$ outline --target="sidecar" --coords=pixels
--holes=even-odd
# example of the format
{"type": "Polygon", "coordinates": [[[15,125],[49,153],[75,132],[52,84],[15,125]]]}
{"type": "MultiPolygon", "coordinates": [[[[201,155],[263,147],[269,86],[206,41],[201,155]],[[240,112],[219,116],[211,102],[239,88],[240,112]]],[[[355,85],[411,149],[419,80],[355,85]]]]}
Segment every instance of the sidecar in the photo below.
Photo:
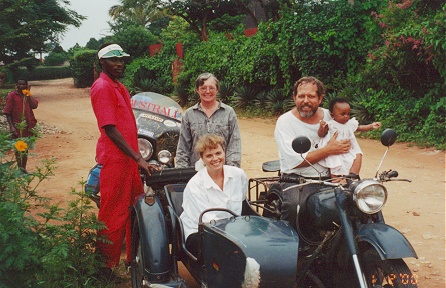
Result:
{"type": "Polygon", "coordinates": [[[173,168],[155,172],[144,180],[150,191],[140,196],[136,201],[133,208],[132,247],[133,260],[131,269],[132,277],[132,287],[188,287],[178,270],[178,261],[181,261],[198,283],[203,287],[295,287],[297,266],[298,236],[294,229],[285,221],[262,217],[252,209],[246,199],[243,203],[242,215],[235,215],[231,217],[209,223],[200,223],[201,245],[196,256],[186,249],[182,223],[179,217],[182,212],[183,191],[188,180],[196,173],[193,168],[173,168]]]}

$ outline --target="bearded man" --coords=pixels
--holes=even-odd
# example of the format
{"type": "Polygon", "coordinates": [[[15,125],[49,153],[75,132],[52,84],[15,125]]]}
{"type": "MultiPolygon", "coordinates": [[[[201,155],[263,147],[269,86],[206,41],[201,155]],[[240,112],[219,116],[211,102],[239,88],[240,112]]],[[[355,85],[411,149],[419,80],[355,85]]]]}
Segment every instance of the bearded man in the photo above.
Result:
{"type": "MultiPolygon", "coordinates": [[[[337,134],[336,132],[332,138],[326,146],[318,149],[318,145],[320,138],[317,133],[319,126],[321,120],[327,121],[331,120],[330,112],[326,109],[319,107],[322,102],[326,89],[323,83],[315,77],[308,76],[300,79],[294,84],[293,92],[294,108],[280,116],[276,123],[274,135],[278,146],[280,163],[280,171],[282,175],[293,174],[298,177],[318,179],[328,179],[330,174],[328,169],[318,164],[319,161],[331,155],[336,155],[346,153],[350,150],[350,140],[336,140],[337,134]],[[305,136],[309,138],[311,142],[311,147],[308,152],[301,155],[295,152],[292,148],[292,141],[298,136],[305,136]]],[[[281,191],[282,200],[281,219],[289,221],[290,225],[296,228],[297,206],[302,199],[313,193],[317,189],[321,188],[317,185],[306,185],[300,192],[296,189],[292,189],[285,192],[281,191]]],[[[361,166],[362,158],[357,161],[356,166],[351,168],[351,171],[357,174],[361,166]]],[[[283,187],[289,186],[284,183],[283,187]]]]}

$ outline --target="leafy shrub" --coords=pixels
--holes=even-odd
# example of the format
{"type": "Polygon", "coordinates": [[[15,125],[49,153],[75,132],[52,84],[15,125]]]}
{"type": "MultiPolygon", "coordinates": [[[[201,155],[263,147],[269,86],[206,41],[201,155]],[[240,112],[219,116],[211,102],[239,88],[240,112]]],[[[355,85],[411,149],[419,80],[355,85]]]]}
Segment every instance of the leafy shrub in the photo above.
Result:
{"type": "Polygon", "coordinates": [[[160,53],[153,57],[147,58],[138,58],[136,59],[126,66],[123,82],[133,94],[137,91],[141,91],[145,84],[152,86],[147,89],[153,89],[153,87],[162,94],[169,94],[173,89],[173,82],[171,72],[168,68],[166,71],[165,67],[171,67],[174,56],[168,54],[165,50],[163,45],[163,49],[160,53]]]}
{"type": "Polygon", "coordinates": [[[72,58],[70,58],[70,66],[73,73],[74,85],[78,88],[84,88],[92,85],[95,79],[95,72],[98,67],[97,54],[97,50],[77,50],[72,58]]]}
{"type": "MultiPolygon", "coordinates": [[[[286,93],[284,93],[279,89],[271,89],[266,95],[266,99],[265,99],[263,107],[264,107],[274,115],[277,116],[282,114],[290,109],[290,108],[295,106],[294,102],[292,97],[286,93]]],[[[261,110],[262,110],[262,106],[257,107],[261,110]]]]}
{"type": "Polygon", "coordinates": [[[231,85],[225,82],[220,81],[220,88],[218,92],[218,96],[221,101],[226,104],[231,104],[233,98],[234,92],[234,87],[231,85]]]}
{"type": "Polygon", "coordinates": [[[245,109],[249,107],[256,99],[258,92],[254,87],[250,86],[242,86],[240,87],[236,87],[234,91],[234,98],[233,96],[234,105],[239,108],[245,109]]]}
{"type": "Polygon", "coordinates": [[[132,94],[136,94],[142,92],[153,92],[161,94],[165,94],[169,92],[167,83],[168,81],[164,78],[151,79],[143,78],[145,79],[140,79],[138,84],[135,84],[135,85],[131,91],[132,94]]]}
{"type": "MultiPolygon", "coordinates": [[[[95,287],[99,284],[94,276],[104,264],[94,251],[94,245],[97,240],[95,231],[104,227],[91,211],[93,207],[90,201],[83,192],[71,191],[77,198],[69,203],[68,207],[64,209],[49,202],[50,199],[39,196],[37,189],[42,181],[53,174],[55,168],[53,159],[43,161],[42,165],[35,168],[35,172],[28,174],[23,174],[17,167],[13,158],[15,154],[7,152],[14,146],[15,140],[10,140],[9,135],[4,133],[0,133],[0,251],[0,287],[95,287]]],[[[26,140],[30,145],[35,140],[31,138],[26,140]]]]}
{"type": "Polygon", "coordinates": [[[68,61],[68,57],[66,53],[64,52],[50,52],[48,56],[46,58],[45,56],[44,63],[42,63],[46,66],[59,66],[63,65],[65,61],[68,61]]]}
{"type": "Polygon", "coordinates": [[[17,70],[14,77],[16,79],[27,79],[28,81],[39,80],[47,80],[67,78],[74,76],[70,68],[71,67],[51,66],[39,66],[34,69],[30,70],[23,67],[17,70]]]}

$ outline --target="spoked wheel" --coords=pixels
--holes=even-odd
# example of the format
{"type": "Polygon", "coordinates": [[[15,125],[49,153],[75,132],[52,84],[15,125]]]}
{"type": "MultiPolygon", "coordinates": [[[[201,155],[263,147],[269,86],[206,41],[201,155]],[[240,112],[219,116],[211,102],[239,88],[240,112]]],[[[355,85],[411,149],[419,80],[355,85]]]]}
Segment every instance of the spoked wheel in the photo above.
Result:
{"type": "Polygon", "coordinates": [[[378,254],[375,250],[367,250],[361,255],[364,275],[367,283],[369,287],[378,288],[384,287],[385,288],[393,287],[402,288],[418,288],[416,279],[406,264],[402,259],[397,259],[381,260],[378,254]]]}
{"type": "Polygon", "coordinates": [[[140,235],[139,230],[138,221],[135,219],[133,227],[132,236],[132,253],[131,272],[132,288],[139,288],[144,287],[143,284],[144,277],[143,274],[143,265],[141,249],[140,235]]]}

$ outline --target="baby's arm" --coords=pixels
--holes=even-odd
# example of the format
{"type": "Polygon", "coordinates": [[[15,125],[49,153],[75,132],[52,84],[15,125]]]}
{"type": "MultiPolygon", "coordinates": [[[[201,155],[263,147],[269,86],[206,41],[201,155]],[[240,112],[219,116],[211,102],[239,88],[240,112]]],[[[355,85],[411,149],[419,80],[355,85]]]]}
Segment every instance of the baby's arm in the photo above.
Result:
{"type": "Polygon", "coordinates": [[[326,121],[322,120],[319,121],[320,125],[318,129],[318,136],[321,137],[325,137],[327,135],[328,131],[328,125],[326,121]]]}
{"type": "Polygon", "coordinates": [[[381,122],[373,122],[372,124],[364,125],[359,125],[356,131],[363,132],[369,131],[375,129],[375,130],[380,128],[381,126],[381,122]]]}

